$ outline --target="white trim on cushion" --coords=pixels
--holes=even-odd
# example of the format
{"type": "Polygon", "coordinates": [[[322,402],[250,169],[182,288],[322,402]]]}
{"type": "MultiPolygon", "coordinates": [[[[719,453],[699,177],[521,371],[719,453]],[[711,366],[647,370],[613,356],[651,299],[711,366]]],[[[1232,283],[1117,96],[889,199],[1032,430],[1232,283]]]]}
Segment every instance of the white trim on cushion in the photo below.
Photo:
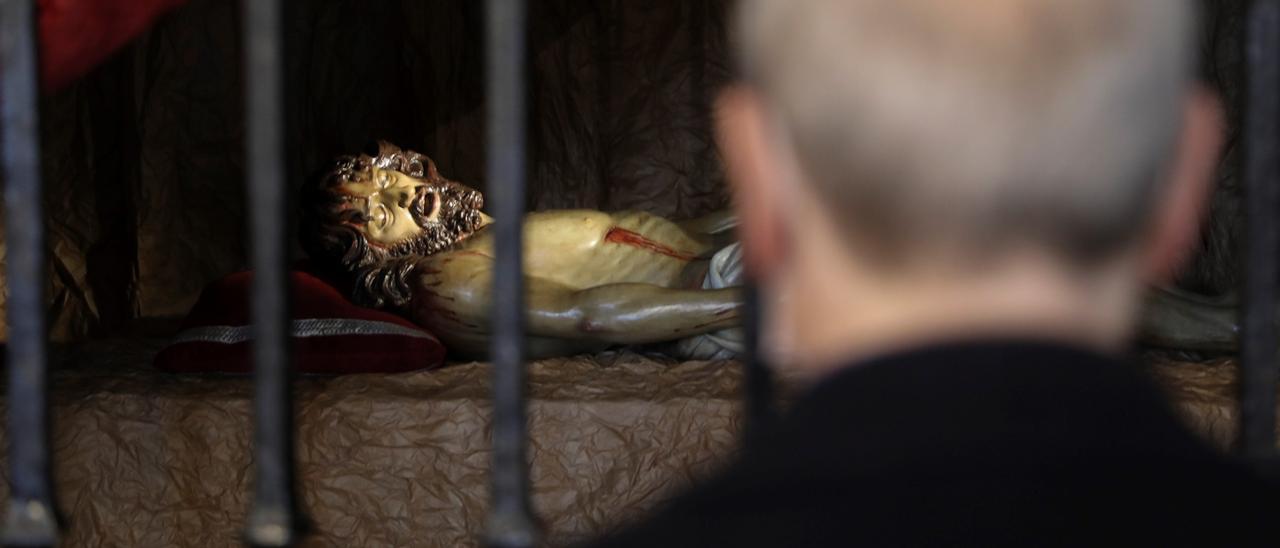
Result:
{"type": "MultiPolygon", "coordinates": [[[[382,321],[339,318],[335,319],[309,319],[291,320],[290,337],[314,337],[360,335],[397,335],[429,339],[434,338],[427,333],[416,329],[382,321]]],[[[252,339],[251,326],[233,326],[221,325],[188,328],[182,331],[174,338],[171,344],[190,342],[210,342],[226,344],[236,344],[252,339]]]]}

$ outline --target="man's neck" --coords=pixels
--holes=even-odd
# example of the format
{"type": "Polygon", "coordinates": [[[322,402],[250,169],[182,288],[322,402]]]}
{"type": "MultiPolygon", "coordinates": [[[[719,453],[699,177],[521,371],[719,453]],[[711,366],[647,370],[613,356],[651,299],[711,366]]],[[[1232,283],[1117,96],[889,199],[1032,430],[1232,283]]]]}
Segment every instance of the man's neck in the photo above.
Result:
{"type": "Polygon", "coordinates": [[[774,359],[797,369],[797,373],[820,375],[854,361],[911,347],[960,339],[989,338],[1019,338],[1058,341],[1108,352],[1120,350],[1128,336],[1135,306],[1137,287],[1124,264],[1113,264],[1085,277],[1072,274],[1059,263],[1044,257],[1023,256],[975,271],[923,270],[924,274],[900,273],[889,275],[860,268],[848,262],[838,265],[827,256],[821,261],[796,260],[788,280],[772,292],[768,346],[777,352],[774,359]]]}

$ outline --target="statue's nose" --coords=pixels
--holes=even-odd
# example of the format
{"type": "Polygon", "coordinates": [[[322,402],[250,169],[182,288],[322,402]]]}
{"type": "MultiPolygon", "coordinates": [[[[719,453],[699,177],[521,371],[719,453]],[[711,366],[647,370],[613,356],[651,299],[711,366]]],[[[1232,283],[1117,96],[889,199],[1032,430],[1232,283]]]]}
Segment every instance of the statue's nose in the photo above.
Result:
{"type": "Polygon", "coordinates": [[[413,193],[405,189],[398,190],[394,201],[401,207],[409,207],[412,200],[413,193]]]}

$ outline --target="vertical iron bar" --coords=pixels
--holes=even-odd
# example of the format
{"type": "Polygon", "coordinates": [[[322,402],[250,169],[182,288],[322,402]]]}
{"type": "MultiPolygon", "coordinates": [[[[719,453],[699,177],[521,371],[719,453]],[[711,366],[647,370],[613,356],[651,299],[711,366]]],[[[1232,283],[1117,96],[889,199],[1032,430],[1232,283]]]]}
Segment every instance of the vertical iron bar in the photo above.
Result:
{"type": "Polygon", "coordinates": [[[493,330],[490,352],[493,361],[492,498],[485,535],[488,546],[508,548],[533,546],[537,533],[530,506],[528,462],[526,458],[527,428],[525,403],[524,324],[524,294],[522,250],[522,225],[525,197],[525,0],[488,0],[486,18],[488,125],[487,171],[495,218],[495,267],[491,315],[493,330]]]}
{"type": "Polygon", "coordinates": [[[39,154],[38,80],[34,0],[4,0],[0,18],[0,68],[0,100],[2,104],[6,226],[9,334],[7,351],[10,496],[3,539],[6,545],[51,546],[56,542],[57,528],[49,461],[51,456],[47,397],[46,330],[44,311],[44,229],[39,154]]]}
{"type": "Polygon", "coordinates": [[[1276,286],[1280,281],[1277,256],[1280,251],[1280,104],[1280,0],[1255,0],[1250,12],[1246,35],[1247,97],[1244,131],[1246,140],[1244,174],[1247,233],[1246,251],[1247,263],[1242,324],[1241,375],[1241,451],[1246,457],[1265,458],[1275,455],[1277,360],[1276,286]]]}
{"type": "Polygon", "coordinates": [[[745,422],[743,435],[744,443],[749,444],[755,440],[762,429],[772,420],[774,413],[773,401],[775,396],[772,372],[760,356],[759,342],[761,329],[762,309],[758,286],[749,280],[743,287],[744,303],[743,325],[746,353],[742,358],[744,377],[745,422]]]}
{"type": "Polygon", "coordinates": [[[254,441],[255,479],[252,505],[245,535],[251,544],[261,546],[288,546],[297,542],[300,529],[293,480],[293,410],[291,394],[291,370],[286,335],[289,303],[285,264],[287,257],[285,218],[287,212],[285,200],[286,191],[283,104],[283,77],[281,0],[242,0],[246,77],[246,176],[251,216],[250,244],[254,271],[252,297],[254,380],[254,441]]]}

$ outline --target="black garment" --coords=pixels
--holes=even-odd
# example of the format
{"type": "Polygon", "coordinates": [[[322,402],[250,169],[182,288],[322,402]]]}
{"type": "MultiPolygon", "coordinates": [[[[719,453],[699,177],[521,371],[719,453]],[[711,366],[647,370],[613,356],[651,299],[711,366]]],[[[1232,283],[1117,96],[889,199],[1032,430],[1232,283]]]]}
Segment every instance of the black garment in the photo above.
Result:
{"type": "Polygon", "coordinates": [[[1280,546],[1280,494],[1246,468],[1206,447],[1175,418],[1159,390],[1132,364],[1073,349],[1031,342],[992,342],[932,347],[853,365],[816,386],[787,416],[718,477],[675,500],[650,519],[601,542],[599,546],[798,546],[999,545],[1280,546]]]}

